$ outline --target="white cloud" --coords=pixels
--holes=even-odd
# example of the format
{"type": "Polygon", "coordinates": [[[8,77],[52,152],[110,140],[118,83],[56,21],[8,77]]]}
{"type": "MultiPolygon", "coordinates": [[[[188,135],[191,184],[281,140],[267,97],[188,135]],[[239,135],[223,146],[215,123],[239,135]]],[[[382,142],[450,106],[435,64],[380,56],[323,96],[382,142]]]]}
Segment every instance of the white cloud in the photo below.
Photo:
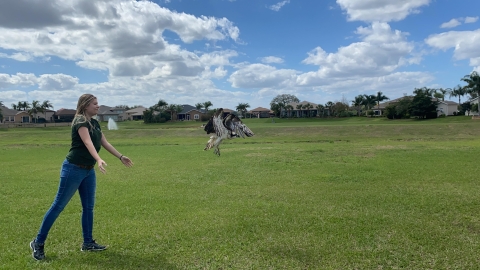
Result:
{"type": "Polygon", "coordinates": [[[480,44],[480,29],[472,31],[452,31],[446,32],[439,34],[435,34],[428,37],[425,41],[425,43],[434,48],[442,50],[454,49],[453,55],[456,60],[470,59],[470,65],[474,66],[478,65],[477,59],[480,57],[480,51],[478,48],[478,44],[480,44]]]}
{"type": "Polygon", "coordinates": [[[261,62],[267,64],[275,63],[278,64],[285,62],[284,61],[282,58],[273,56],[269,56],[261,58],[261,62]]]}
{"type": "Polygon", "coordinates": [[[35,59],[31,54],[25,53],[14,53],[10,55],[4,53],[0,53],[0,58],[8,58],[16,60],[16,61],[25,62],[33,61],[35,59]]]}
{"type": "Polygon", "coordinates": [[[370,92],[380,91],[387,92],[394,97],[402,96],[405,92],[409,93],[416,87],[420,87],[433,80],[433,76],[424,72],[397,72],[400,67],[412,64],[418,64],[421,58],[415,52],[415,45],[407,40],[408,34],[397,30],[392,30],[388,24],[376,22],[370,26],[357,28],[356,33],[362,40],[341,48],[335,53],[327,53],[320,46],[310,52],[308,57],[303,61],[304,64],[315,65],[319,67],[317,71],[303,73],[290,69],[278,69],[270,65],[258,64],[247,64],[241,67],[230,76],[229,80],[234,87],[260,89],[258,93],[260,99],[282,93],[291,93],[308,100],[315,98],[319,100],[332,97],[341,93],[370,92]]]}
{"type": "Polygon", "coordinates": [[[212,71],[210,68],[206,68],[203,73],[202,76],[202,78],[207,79],[211,78],[220,79],[224,77],[228,74],[228,71],[223,68],[225,67],[221,66],[216,68],[212,71]]]}
{"type": "Polygon", "coordinates": [[[71,89],[76,85],[78,84],[79,80],[78,78],[63,74],[42,74],[38,79],[38,81],[39,89],[44,90],[66,90],[71,89]]]}
{"type": "Polygon", "coordinates": [[[440,27],[443,28],[453,28],[462,24],[461,20],[462,21],[466,24],[469,23],[475,23],[478,19],[480,17],[476,16],[478,17],[468,17],[462,18],[452,19],[448,22],[443,23],[440,27]]]}
{"type": "Polygon", "coordinates": [[[429,4],[431,0],[407,0],[397,1],[375,0],[336,0],[337,4],[347,13],[349,21],[365,21],[369,22],[378,21],[386,22],[393,21],[398,21],[402,20],[411,14],[415,14],[420,12],[419,8],[429,4]]]}
{"type": "Polygon", "coordinates": [[[30,54],[36,57],[53,55],[68,60],[78,61],[84,67],[93,67],[103,69],[110,64],[87,63],[89,55],[96,55],[95,59],[125,58],[155,55],[167,50],[169,46],[174,46],[165,41],[162,35],[163,31],[169,30],[177,34],[183,42],[189,43],[201,39],[212,40],[216,41],[230,39],[234,41],[239,41],[239,29],[227,19],[202,16],[198,17],[183,13],[178,13],[159,6],[153,2],[128,0],[106,1],[75,1],[71,4],[64,0],[57,0],[55,4],[56,9],[48,10],[43,6],[38,6],[38,17],[35,21],[28,24],[28,28],[22,28],[25,23],[25,10],[16,11],[13,6],[29,6],[26,0],[12,1],[12,6],[6,5],[9,1],[0,3],[0,10],[5,13],[22,13],[12,17],[12,21],[0,23],[2,34],[0,38],[0,48],[30,54]]]}
{"type": "Polygon", "coordinates": [[[32,86],[36,84],[37,84],[37,77],[33,74],[17,73],[16,75],[2,74],[0,72],[0,89],[9,87],[14,86],[21,87],[32,86]]]}
{"type": "Polygon", "coordinates": [[[282,88],[290,86],[294,83],[294,78],[295,80],[297,71],[289,69],[282,69],[278,70],[271,66],[262,64],[251,64],[234,72],[230,77],[229,80],[232,84],[233,87],[242,88],[260,88],[275,87],[282,88]]]}
{"type": "Polygon", "coordinates": [[[269,6],[268,7],[268,8],[274,11],[279,11],[282,7],[288,3],[290,3],[290,0],[284,0],[286,1],[277,2],[279,3],[269,6]]]}
{"type": "Polygon", "coordinates": [[[231,50],[228,50],[224,51],[219,51],[208,53],[206,53],[200,56],[199,61],[203,63],[204,65],[208,66],[217,65],[215,66],[220,66],[231,65],[230,58],[232,58],[238,56],[238,52],[231,50]]]}
{"type": "Polygon", "coordinates": [[[3,102],[4,106],[11,108],[11,104],[16,104],[20,101],[29,101],[28,96],[26,92],[25,91],[17,90],[10,90],[6,91],[2,91],[0,92],[1,96],[1,101],[3,102]]]}
{"type": "Polygon", "coordinates": [[[374,23],[368,27],[358,27],[356,33],[362,37],[362,41],[354,43],[344,47],[340,47],[336,53],[327,53],[320,46],[310,52],[308,57],[302,62],[306,64],[319,65],[319,71],[306,73],[298,77],[298,85],[309,85],[324,84],[326,80],[333,78],[357,76],[366,77],[384,76],[394,71],[401,66],[418,62],[418,59],[413,58],[409,58],[414,49],[414,45],[406,40],[407,34],[397,30],[393,31],[387,23],[374,23]]]}
{"type": "Polygon", "coordinates": [[[464,23],[476,23],[474,22],[478,21],[479,17],[478,16],[476,17],[466,17],[464,21],[464,23]]]}
{"type": "Polygon", "coordinates": [[[461,25],[461,21],[460,23],[457,19],[452,19],[449,21],[441,24],[440,28],[453,28],[457,26],[461,25]]]}

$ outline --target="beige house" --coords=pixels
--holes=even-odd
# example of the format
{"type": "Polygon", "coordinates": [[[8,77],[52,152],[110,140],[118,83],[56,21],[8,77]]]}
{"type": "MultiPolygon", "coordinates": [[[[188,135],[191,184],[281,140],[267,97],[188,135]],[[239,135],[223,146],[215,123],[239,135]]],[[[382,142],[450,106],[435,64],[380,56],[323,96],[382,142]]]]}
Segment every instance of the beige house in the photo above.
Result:
{"type": "Polygon", "coordinates": [[[27,123],[50,122],[54,122],[54,117],[55,111],[51,110],[47,110],[43,113],[39,113],[30,115],[27,111],[19,111],[15,110],[2,106],[1,109],[2,109],[3,119],[2,123],[12,124],[15,123],[27,123]]]}
{"type": "MultiPolygon", "coordinates": [[[[445,101],[439,100],[435,98],[432,98],[433,101],[437,101],[438,102],[437,109],[437,115],[439,116],[443,114],[445,114],[445,116],[453,116],[454,112],[458,112],[458,103],[451,101],[445,101]]],[[[395,99],[382,103],[378,104],[380,105],[378,108],[377,104],[374,108],[371,109],[375,112],[375,115],[383,115],[386,107],[399,101],[404,98],[414,99],[413,98],[413,96],[406,96],[399,98],[395,99]]]]}
{"type": "Polygon", "coordinates": [[[289,104],[292,108],[290,110],[283,108],[282,109],[280,115],[290,117],[294,116],[297,117],[311,116],[312,117],[319,115],[318,110],[317,108],[318,104],[312,102],[304,101],[303,101],[298,103],[294,102],[287,104],[287,107],[289,104]],[[310,105],[310,109],[306,109],[305,106],[307,106],[310,105]]]}
{"type": "Polygon", "coordinates": [[[144,115],[143,116],[143,112],[147,110],[145,107],[141,106],[125,111],[126,119],[124,120],[142,120],[144,115]]]}
{"type": "Polygon", "coordinates": [[[257,107],[257,108],[251,110],[247,112],[247,115],[250,115],[250,118],[256,117],[257,118],[268,118],[274,115],[274,113],[272,110],[265,108],[261,107],[257,107]]]}
{"type": "Polygon", "coordinates": [[[103,105],[101,105],[98,112],[97,117],[98,120],[107,122],[109,119],[113,119],[115,121],[123,121],[128,120],[128,114],[125,112],[128,111],[124,108],[118,107],[111,107],[103,105]]]}
{"type": "Polygon", "coordinates": [[[438,101],[437,110],[437,115],[439,116],[443,114],[446,116],[450,116],[454,115],[454,113],[458,112],[458,103],[451,101],[438,101]]]}

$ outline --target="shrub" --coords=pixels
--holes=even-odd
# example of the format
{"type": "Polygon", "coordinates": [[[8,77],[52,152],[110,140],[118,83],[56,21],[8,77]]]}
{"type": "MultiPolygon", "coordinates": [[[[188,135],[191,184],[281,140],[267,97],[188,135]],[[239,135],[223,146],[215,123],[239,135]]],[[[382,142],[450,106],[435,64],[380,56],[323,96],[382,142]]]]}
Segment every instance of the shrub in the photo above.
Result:
{"type": "Polygon", "coordinates": [[[436,111],[430,111],[432,112],[428,112],[426,115],[426,119],[433,119],[437,118],[438,115],[436,111]]]}
{"type": "Polygon", "coordinates": [[[476,112],[480,111],[478,109],[478,104],[476,103],[477,104],[473,104],[471,107],[471,111],[476,112]]]}

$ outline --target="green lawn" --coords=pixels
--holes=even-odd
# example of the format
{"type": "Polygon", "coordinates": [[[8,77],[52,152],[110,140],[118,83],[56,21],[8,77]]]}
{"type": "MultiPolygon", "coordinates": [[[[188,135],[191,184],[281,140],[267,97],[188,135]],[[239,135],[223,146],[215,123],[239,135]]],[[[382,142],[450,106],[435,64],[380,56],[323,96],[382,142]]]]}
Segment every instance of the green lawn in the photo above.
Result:
{"type": "Polygon", "coordinates": [[[119,123],[119,131],[103,130],[111,143],[122,153],[132,158],[135,164],[132,168],[123,168],[118,160],[103,150],[99,153],[108,164],[106,175],[98,174],[94,235],[98,242],[109,245],[109,250],[99,253],[84,253],[79,251],[82,242],[80,221],[81,207],[77,194],[52,228],[45,247],[47,259],[38,263],[32,259],[28,244],[36,234],[41,221],[56,193],[60,166],[69,148],[69,127],[0,129],[0,244],[3,248],[0,255],[0,269],[434,269],[476,269],[480,264],[480,178],[478,164],[480,157],[480,122],[469,117],[448,117],[434,120],[390,120],[383,118],[309,119],[251,119],[243,120],[255,133],[256,137],[226,141],[221,146],[221,158],[202,150],[208,138],[198,122],[186,122],[146,125],[140,122],[119,123]]]}

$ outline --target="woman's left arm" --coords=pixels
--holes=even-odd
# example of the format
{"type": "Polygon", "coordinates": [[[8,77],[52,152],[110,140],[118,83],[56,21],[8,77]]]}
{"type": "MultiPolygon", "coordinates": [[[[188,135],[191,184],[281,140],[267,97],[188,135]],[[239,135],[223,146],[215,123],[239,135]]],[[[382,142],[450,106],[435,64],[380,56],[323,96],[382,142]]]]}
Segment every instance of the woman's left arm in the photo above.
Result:
{"type": "Polygon", "coordinates": [[[123,164],[128,167],[129,167],[133,166],[133,162],[128,157],[123,155],[114,148],[107,140],[103,133],[102,134],[101,145],[109,152],[114,156],[120,159],[123,164]]]}

